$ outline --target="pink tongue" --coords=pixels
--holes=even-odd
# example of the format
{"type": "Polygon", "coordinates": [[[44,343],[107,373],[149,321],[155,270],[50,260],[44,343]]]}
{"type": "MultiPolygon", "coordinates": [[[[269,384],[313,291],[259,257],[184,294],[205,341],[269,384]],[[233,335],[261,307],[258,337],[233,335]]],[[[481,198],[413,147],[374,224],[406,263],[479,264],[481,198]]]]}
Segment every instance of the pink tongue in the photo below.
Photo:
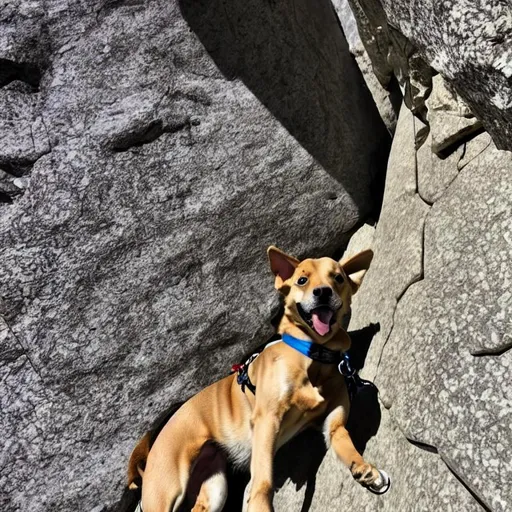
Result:
{"type": "Polygon", "coordinates": [[[330,322],[333,314],[331,310],[326,308],[322,309],[318,308],[312,312],[312,320],[314,329],[319,335],[323,336],[329,332],[330,328],[330,322]]]}

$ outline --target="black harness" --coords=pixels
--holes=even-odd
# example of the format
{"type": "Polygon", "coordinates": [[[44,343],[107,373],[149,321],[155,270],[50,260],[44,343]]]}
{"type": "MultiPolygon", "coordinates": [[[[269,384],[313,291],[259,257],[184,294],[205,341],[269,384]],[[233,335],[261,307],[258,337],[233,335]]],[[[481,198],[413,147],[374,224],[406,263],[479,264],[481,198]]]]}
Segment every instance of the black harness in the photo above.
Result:
{"type": "MultiPolygon", "coordinates": [[[[301,353],[317,362],[324,364],[336,364],[340,373],[345,379],[351,400],[359,388],[366,386],[374,386],[371,382],[361,379],[356,370],[352,365],[348,352],[335,351],[312,342],[296,338],[287,334],[285,334],[273,342],[282,341],[301,353]]],[[[245,363],[233,365],[231,372],[237,374],[237,382],[244,393],[246,387],[255,395],[256,391],[256,387],[251,381],[248,374],[249,366],[261,353],[265,347],[263,349],[251,355],[245,363]]]]}

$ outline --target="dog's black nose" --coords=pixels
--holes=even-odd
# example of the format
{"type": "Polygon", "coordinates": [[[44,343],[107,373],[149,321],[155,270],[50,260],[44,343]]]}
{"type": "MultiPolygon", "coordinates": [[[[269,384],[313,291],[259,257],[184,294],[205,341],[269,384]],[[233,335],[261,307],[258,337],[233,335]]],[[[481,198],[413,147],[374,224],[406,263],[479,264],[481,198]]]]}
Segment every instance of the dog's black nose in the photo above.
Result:
{"type": "Polygon", "coordinates": [[[323,286],[321,287],[317,287],[313,289],[313,292],[314,296],[322,298],[328,298],[332,296],[332,288],[331,288],[327,286],[323,286]]]}

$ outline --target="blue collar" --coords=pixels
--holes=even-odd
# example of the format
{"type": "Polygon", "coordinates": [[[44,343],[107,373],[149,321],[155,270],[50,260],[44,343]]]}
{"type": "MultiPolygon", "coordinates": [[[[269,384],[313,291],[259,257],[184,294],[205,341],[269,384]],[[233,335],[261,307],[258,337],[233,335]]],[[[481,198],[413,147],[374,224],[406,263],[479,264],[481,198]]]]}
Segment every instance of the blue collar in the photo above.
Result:
{"type": "Polygon", "coordinates": [[[282,341],[304,355],[318,362],[326,364],[339,364],[342,359],[342,353],[339,351],[335,351],[313,342],[299,339],[285,333],[282,336],[282,341]]]}

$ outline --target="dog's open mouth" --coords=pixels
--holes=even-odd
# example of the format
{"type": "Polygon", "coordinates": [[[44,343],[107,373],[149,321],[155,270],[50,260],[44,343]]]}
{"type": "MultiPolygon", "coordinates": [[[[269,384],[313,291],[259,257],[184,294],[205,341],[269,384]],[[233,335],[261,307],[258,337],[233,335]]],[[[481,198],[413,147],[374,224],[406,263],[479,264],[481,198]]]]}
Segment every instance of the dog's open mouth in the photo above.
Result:
{"type": "Polygon", "coordinates": [[[329,306],[321,306],[313,309],[308,314],[298,303],[298,310],[301,316],[309,326],[313,328],[321,337],[329,333],[331,326],[336,321],[334,312],[329,306]]]}

